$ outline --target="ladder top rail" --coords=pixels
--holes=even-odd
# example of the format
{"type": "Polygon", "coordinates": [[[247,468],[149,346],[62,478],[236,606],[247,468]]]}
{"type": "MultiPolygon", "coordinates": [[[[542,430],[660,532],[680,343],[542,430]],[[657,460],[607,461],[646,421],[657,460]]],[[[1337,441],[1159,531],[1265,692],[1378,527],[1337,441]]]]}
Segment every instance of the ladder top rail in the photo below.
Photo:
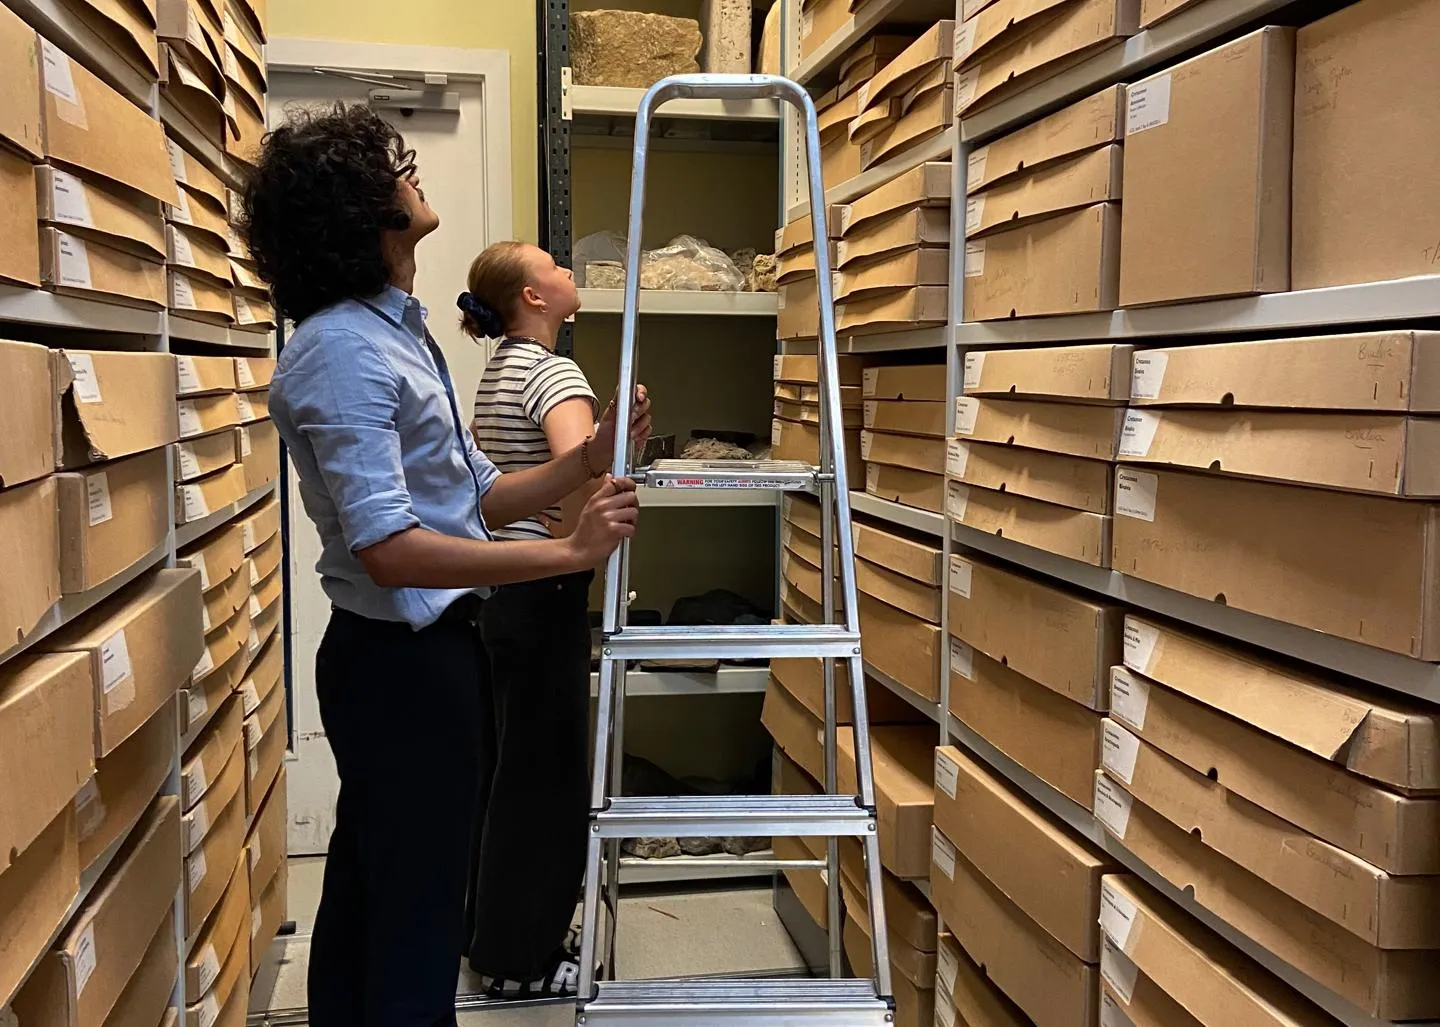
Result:
{"type": "Polygon", "coordinates": [[[807,90],[795,81],[781,76],[764,74],[689,73],[670,76],[660,80],[649,88],[642,99],[639,110],[643,113],[653,113],[655,109],[667,102],[677,99],[751,100],[768,99],[788,102],[804,113],[808,110],[813,117],[814,104],[807,90]]]}

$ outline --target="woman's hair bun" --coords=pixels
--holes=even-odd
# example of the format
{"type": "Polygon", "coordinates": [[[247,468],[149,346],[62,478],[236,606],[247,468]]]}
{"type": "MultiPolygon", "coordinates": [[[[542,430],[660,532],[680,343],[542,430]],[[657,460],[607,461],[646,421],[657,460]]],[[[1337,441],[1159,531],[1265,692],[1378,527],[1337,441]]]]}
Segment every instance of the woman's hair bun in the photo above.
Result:
{"type": "Polygon", "coordinates": [[[457,299],[457,305],[464,315],[465,327],[473,335],[496,339],[500,338],[504,335],[505,327],[504,322],[499,313],[467,290],[461,293],[457,299]]]}

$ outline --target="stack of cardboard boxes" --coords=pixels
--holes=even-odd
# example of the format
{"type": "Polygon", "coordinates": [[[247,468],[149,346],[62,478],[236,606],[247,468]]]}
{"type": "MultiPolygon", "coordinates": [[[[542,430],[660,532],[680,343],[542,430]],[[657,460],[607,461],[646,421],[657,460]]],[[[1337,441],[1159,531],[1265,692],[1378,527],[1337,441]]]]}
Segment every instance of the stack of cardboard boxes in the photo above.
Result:
{"type": "Polygon", "coordinates": [[[865,466],[867,493],[894,502],[939,513],[943,510],[945,458],[945,403],[948,387],[945,365],[910,365],[866,368],[863,379],[864,419],[861,453],[865,466]]]}
{"type": "MultiPolygon", "coordinates": [[[[798,461],[819,466],[821,440],[818,357],[802,355],[779,355],[774,360],[775,395],[772,425],[772,456],[776,460],[798,461]]],[[[845,443],[848,484],[851,489],[863,487],[864,469],[861,457],[861,391],[863,367],[859,357],[841,356],[837,358],[841,398],[843,435],[845,443]]]]}
{"type": "Polygon", "coordinates": [[[869,81],[884,67],[915,40],[913,35],[884,34],[872,36],[854,48],[838,65],[839,81],[835,87],[814,99],[819,113],[822,155],[822,177],[827,190],[855,177],[862,171],[861,156],[862,144],[851,139],[850,126],[859,113],[860,87],[869,81]]]}
{"type": "Polygon", "coordinates": [[[946,514],[953,522],[1098,567],[1110,566],[1112,470],[1130,389],[1131,346],[1117,343],[1041,349],[970,351],[964,356],[963,396],[956,400],[956,432],[947,454],[946,514]]]}
{"type": "Polygon", "coordinates": [[[951,70],[955,22],[943,19],[930,28],[856,90],[856,113],[848,128],[849,141],[860,146],[860,165],[863,170],[898,157],[944,132],[952,124],[955,106],[951,70]]]}
{"type": "Polygon", "coordinates": [[[247,0],[160,0],[157,9],[161,92],[203,137],[235,159],[252,161],[264,129],[266,74],[262,53],[265,13],[263,5],[253,5],[247,0]]]}

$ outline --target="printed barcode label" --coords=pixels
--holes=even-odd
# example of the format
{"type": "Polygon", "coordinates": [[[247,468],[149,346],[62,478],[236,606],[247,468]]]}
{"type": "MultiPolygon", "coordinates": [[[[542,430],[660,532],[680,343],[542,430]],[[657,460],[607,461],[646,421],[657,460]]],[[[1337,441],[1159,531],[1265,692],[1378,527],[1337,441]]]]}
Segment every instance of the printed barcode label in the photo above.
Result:
{"type": "Polygon", "coordinates": [[[89,526],[94,527],[112,520],[113,512],[107,472],[99,472],[85,477],[89,526]]]}

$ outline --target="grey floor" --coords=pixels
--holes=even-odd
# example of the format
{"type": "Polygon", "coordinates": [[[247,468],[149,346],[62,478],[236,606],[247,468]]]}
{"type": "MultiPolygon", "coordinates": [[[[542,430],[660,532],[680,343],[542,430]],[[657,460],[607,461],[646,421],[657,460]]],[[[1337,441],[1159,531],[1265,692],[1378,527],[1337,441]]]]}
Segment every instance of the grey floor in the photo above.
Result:
{"type": "MultiPolygon", "coordinates": [[[[796,971],[804,964],[771,906],[771,889],[767,886],[705,887],[705,891],[629,893],[622,897],[617,958],[621,974],[627,978],[796,971]]],[[[289,914],[298,927],[295,937],[278,940],[252,994],[251,1014],[303,1008],[310,928],[319,896],[324,859],[292,859],[289,869],[289,914]]],[[[572,1006],[555,1005],[491,1008],[461,1013],[460,1027],[569,1027],[574,1021],[572,1006]]],[[[462,974],[457,982],[459,995],[472,993],[475,985],[462,974]]]]}

